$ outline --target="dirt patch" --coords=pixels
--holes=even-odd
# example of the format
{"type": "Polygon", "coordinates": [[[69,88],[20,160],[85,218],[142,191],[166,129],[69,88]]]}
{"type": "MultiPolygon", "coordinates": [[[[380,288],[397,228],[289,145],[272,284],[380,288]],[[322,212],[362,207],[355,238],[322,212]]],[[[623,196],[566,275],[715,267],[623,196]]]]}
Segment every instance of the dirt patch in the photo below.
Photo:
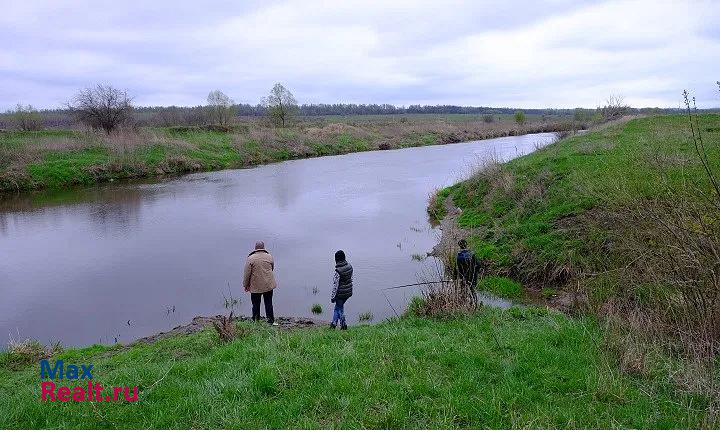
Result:
{"type": "MultiPolygon", "coordinates": [[[[160,332],[150,336],[137,339],[125,347],[130,347],[136,344],[151,344],[155,342],[175,336],[188,335],[201,331],[207,327],[211,327],[214,321],[218,321],[223,315],[209,316],[197,316],[188,324],[178,326],[167,332],[160,332]]],[[[291,330],[305,328],[313,328],[322,327],[326,324],[322,321],[309,318],[297,317],[278,317],[275,322],[278,323],[278,328],[282,330],[291,330]]],[[[251,321],[251,317],[241,316],[233,317],[233,321],[251,321]]]]}
{"type": "Polygon", "coordinates": [[[439,223],[439,227],[442,232],[438,243],[433,248],[429,255],[440,259],[444,261],[447,256],[456,254],[458,247],[458,241],[466,237],[469,233],[462,230],[458,224],[458,219],[463,210],[454,205],[452,198],[448,197],[443,203],[446,214],[439,223]]]}

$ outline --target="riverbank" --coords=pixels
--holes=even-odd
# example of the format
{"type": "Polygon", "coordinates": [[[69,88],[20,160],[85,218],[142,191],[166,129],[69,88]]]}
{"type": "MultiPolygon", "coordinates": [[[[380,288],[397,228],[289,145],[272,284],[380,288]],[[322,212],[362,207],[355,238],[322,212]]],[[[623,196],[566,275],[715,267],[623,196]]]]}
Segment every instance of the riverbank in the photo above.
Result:
{"type": "MultiPolygon", "coordinates": [[[[686,114],[633,119],[560,140],[554,144],[504,164],[485,162],[469,179],[439,191],[430,201],[429,214],[447,225],[446,248],[454,253],[458,237],[466,238],[474,253],[487,262],[495,287],[482,285],[495,293],[523,290],[570,314],[593,315],[602,321],[608,336],[616,337],[612,347],[624,372],[635,374],[664,373],[682,389],[701,392],[718,399],[717,385],[720,375],[716,360],[720,344],[717,306],[720,286],[715,272],[720,268],[720,194],[714,185],[720,169],[720,115],[701,115],[693,118],[692,130],[686,114]]],[[[707,414],[717,414],[717,406],[711,407],[707,414]]]]}
{"type": "Polygon", "coordinates": [[[370,326],[356,326],[345,332],[319,329],[277,330],[261,324],[239,323],[246,335],[229,343],[222,343],[212,329],[126,348],[97,346],[66,351],[53,358],[76,364],[93,363],[93,380],[106,386],[139,386],[137,403],[41,402],[37,363],[10,371],[4,355],[0,361],[0,427],[5,428],[227,428],[497,428],[612,428],[698,428],[703,418],[704,397],[679,393],[661,377],[629,375],[617,371],[612,359],[603,353],[604,333],[591,318],[572,319],[558,313],[537,308],[502,310],[486,308],[477,313],[435,320],[410,316],[370,326]]]}
{"type": "Polygon", "coordinates": [[[445,144],[540,132],[567,130],[580,125],[569,122],[548,122],[538,120],[519,126],[510,120],[500,118],[487,123],[478,118],[463,120],[434,116],[426,118],[418,117],[401,118],[405,121],[392,121],[387,118],[326,123],[302,122],[287,128],[272,128],[257,122],[224,127],[185,127],[145,128],[121,131],[109,136],[98,133],[56,129],[36,132],[0,131],[0,193],[84,185],[135,178],[146,178],[192,172],[244,167],[286,160],[365,151],[445,144]]]}

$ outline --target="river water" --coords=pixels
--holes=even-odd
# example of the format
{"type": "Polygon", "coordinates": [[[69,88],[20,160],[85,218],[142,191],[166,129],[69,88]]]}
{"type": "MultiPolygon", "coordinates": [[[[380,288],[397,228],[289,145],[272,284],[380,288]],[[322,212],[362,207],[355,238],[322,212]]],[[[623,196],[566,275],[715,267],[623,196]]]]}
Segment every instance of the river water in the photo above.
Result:
{"type": "Polygon", "coordinates": [[[284,162],[247,169],[201,173],[151,182],[114,184],[56,192],[0,197],[0,337],[3,348],[9,339],[31,338],[73,346],[101,343],[126,342],[188,322],[196,315],[213,315],[226,312],[226,299],[237,298],[236,313],[249,314],[250,300],[241,287],[244,259],[257,240],[263,240],[275,258],[278,286],[274,298],[276,315],[312,316],[311,305],[321,303],[324,312],[317,318],[330,319],[332,310],[329,299],[336,249],[344,249],[355,270],[355,291],[345,307],[349,323],[357,323],[359,314],[370,311],[375,322],[402,311],[417,289],[379,290],[388,287],[416,282],[436,265],[432,258],[422,259],[435,243],[440,232],[429,225],[426,213],[428,197],[433,190],[461,180],[478,160],[492,156],[506,160],[529,152],[551,141],[554,135],[546,133],[447,145],[361,153],[284,162]]]}

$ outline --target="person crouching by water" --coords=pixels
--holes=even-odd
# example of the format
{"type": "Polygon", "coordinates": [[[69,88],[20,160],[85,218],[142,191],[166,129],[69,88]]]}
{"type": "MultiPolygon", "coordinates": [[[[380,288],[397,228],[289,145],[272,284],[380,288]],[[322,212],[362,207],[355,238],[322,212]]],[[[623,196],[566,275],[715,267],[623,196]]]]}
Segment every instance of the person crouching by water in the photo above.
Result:
{"type": "Polygon", "coordinates": [[[272,325],[278,325],[274,320],[273,306],[272,302],[273,292],[277,285],[274,275],[274,260],[272,256],[265,248],[264,242],[258,241],[255,245],[255,250],[249,254],[244,271],[244,279],[243,284],[245,292],[250,292],[252,305],[252,318],[255,322],[260,320],[260,308],[261,298],[264,302],[266,318],[268,323],[272,325]]]}
{"type": "Polygon", "coordinates": [[[347,330],[344,308],[345,302],[352,296],[353,282],[352,280],[353,270],[352,266],[346,261],[345,251],[339,250],[335,254],[335,269],[331,299],[331,303],[335,304],[332,323],[330,325],[330,329],[335,329],[339,321],[341,330],[347,330]]]}

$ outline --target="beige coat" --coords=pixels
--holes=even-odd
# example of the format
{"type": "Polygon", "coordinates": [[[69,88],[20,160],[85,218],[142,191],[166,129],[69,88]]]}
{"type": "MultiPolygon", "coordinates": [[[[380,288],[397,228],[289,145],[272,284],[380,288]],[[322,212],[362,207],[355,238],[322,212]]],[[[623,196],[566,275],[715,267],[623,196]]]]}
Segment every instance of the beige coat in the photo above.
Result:
{"type": "Polygon", "coordinates": [[[244,271],[244,278],[243,285],[245,290],[254,293],[262,293],[270,291],[277,287],[273,272],[274,268],[274,261],[272,255],[262,248],[253,252],[248,256],[244,271]]]}

